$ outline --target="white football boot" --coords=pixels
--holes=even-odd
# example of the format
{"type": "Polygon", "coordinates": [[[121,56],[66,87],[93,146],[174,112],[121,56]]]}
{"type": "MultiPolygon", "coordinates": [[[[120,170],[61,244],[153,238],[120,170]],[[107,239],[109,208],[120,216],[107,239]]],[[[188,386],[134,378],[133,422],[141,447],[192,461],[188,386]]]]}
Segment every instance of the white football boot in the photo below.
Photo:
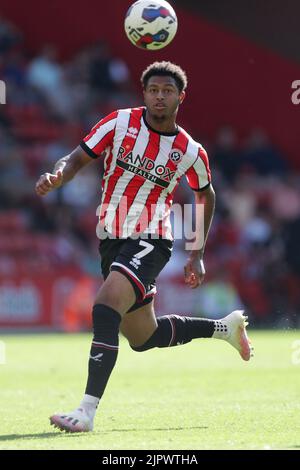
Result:
{"type": "Polygon", "coordinates": [[[80,432],[89,432],[93,430],[93,420],[87,413],[84,409],[85,408],[81,408],[81,407],[69,413],[54,414],[50,418],[50,422],[53,426],[58,428],[62,431],[73,433],[80,432]]]}
{"type": "Polygon", "coordinates": [[[238,351],[243,360],[249,361],[253,354],[253,348],[249,339],[246,330],[248,316],[244,316],[244,310],[236,310],[231,313],[225,317],[221,319],[216,321],[215,332],[213,335],[213,337],[226,340],[230,344],[238,351]]]}

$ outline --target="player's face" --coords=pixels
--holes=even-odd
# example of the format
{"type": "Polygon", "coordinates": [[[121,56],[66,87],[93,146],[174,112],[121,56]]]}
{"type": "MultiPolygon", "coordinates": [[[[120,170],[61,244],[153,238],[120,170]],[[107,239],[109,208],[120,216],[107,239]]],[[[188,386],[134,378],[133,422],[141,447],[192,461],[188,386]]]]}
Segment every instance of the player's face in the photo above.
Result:
{"type": "Polygon", "coordinates": [[[148,81],[145,89],[144,90],[144,99],[147,110],[150,114],[153,117],[160,120],[168,119],[176,115],[179,104],[181,104],[185,96],[185,92],[180,93],[173,77],[167,76],[152,76],[148,81]]]}

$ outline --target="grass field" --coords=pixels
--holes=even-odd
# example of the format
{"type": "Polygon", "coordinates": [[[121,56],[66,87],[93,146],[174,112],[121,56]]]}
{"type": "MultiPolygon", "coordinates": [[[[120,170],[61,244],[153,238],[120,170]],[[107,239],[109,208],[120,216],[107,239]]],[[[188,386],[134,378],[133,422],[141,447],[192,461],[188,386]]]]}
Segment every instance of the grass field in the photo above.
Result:
{"type": "Polygon", "coordinates": [[[165,349],[157,349],[143,353],[134,353],[122,339],[117,366],[113,373],[97,415],[94,432],[89,434],[65,434],[49,426],[48,416],[55,411],[69,411],[78,405],[85,385],[87,356],[89,351],[90,335],[29,335],[7,336],[3,338],[6,348],[6,364],[0,366],[1,381],[0,400],[1,418],[0,449],[161,449],[300,449],[300,365],[297,360],[300,356],[293,347],[294,340],[300,340],[300,331],[252,332],[251,336],[255,349],[255,356],[249,364],[240,359],[238,353],[223,341],[211,340],[195,340],[188,345],[165,349]]]}

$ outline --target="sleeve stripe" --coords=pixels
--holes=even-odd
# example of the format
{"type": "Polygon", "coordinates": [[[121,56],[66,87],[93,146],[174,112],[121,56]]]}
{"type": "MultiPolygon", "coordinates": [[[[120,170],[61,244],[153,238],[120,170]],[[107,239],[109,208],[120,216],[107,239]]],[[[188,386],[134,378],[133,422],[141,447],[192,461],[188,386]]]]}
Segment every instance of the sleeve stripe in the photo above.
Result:
{"type": "Polygon", "coordinates": [[[193,186],[197,186],[197,189],[201,189],[201,187],[206,186],[210,181],[206,166],[205,166],[203,161],[199,158],[197,158],[196,162],[195,162],[193,167],[189,170],[190,174],[191,184],[193,186]]]}
{"type": "Polygon", "coordinates": [[[100,141],[104,139],[107,134],[115,128],[116,123],[117,119],[113,119],[104,124],[99,126],[99,128],[93,130],[96,132],[91,131],[93,132],[83,140],[90,149],[94,149],[100,141]]]}
{"type": "Polygon", "coordinates": [[[199,182],[199,186],[200,188],[201,182],[207,184],[210,180],[210,173],[208,173],[207,168],[205,164],[202,159],[198,158],[197,159],[193,167],[197,174],[199,182]]]}
{"type": "Polygon", "coordinates": [[[110,131],[106,133],[106,134],[101,140],[93,149],[94,153],[95,153],[98,155],[99,155],[107,148],[114,137],[115,129],[114,129],[110,131]]]}
{"type": "Polygon", "coordinates": [[[197,155],[195,160],[187,171],[186,176],[188,183],[190,187],[193,191],[198,191],[205,190],[209,185],[211,181],[211,174],[209,166],[209,162],[207,154],[204,148],[198,146],[197,151],[197,155]]]}
{"type": "Polygon", "coordinates": [[[194,167],[194,166],[189,169],[189,176],[188,174],[189,180],[194,187],[194,185],[198,187],[200,186],[200,179],[198,173],[194,167]]]}
{"type": "Polygon", "coordinates": [[[211,174],[209,166],[208,157],[208,156],[204,148],[201,148],[198,153],[198,154],[200,157],[205,166],[207,174],[208,180],[210,183],[211,179],[211,174]]]}

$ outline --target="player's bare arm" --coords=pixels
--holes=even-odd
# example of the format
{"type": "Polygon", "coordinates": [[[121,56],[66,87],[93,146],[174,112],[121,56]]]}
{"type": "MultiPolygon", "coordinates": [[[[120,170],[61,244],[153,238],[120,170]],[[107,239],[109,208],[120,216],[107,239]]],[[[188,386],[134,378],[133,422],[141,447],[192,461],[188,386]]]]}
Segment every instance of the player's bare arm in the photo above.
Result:
{"type": "Polygon", "coordinates": [[[215,209],[215,193],[212,185],[210,184],[206,190],[202,191],[194,191],[196,209],[195,213],[196,215],[196,224],[197,230],[203,230],[203,242],[202,246],[198,246],[199,242],[197,239],[195,243],[195,248],[191,250],[186,264],[184,268],[185,278],[185,282],[192,288],[196,288],[203,282],[205,274],[205,270],[203,258],[205,246],[215,209]],[[202,211],[202,205],[204,208],[204,215],[202,211]],[[199,205],[200,210],[196,210],[199,205]],[[203,220],[202,213],[204,216],[204,221],[203,220]],[[203,228],[203,221],[205,226],[203,228]]]}
{"type": "Polygon", "coordinates": [[[65,183],[71,180],[81,168],[92,161],[92,160],[80,146],[79,146],[70,153],[70,154],[64,157],[57,161],[53,170],[53,173],[46,173],[40,176],[40,177],[36,184],[36,193],[40,196],[45,196],[49,192],[60,187],[65,183]]]}

